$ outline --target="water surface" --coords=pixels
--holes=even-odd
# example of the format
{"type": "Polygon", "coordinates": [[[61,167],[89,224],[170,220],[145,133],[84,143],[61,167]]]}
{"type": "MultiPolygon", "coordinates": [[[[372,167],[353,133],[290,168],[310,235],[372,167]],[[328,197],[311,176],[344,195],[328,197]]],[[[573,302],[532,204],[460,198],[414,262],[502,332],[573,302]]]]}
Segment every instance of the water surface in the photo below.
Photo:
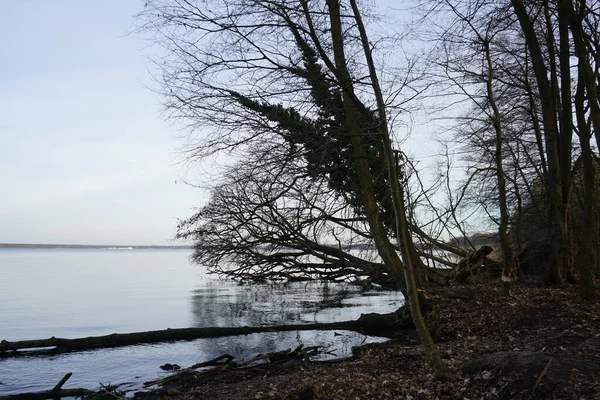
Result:
{"type": "MultiPolygon", "coordinates": [[[[251,326],[340,321],[358,318],[362,312],[390,312],[401,304],[401,294],[397,292],[361,292],[359,287],[344,284],[299,283],[274,285],[242,285],[207,275],[204,269],[189,263],[190,250],[44,249],[0,249],[0,340],[19,340],[47,338],[53,336],[70,338],[171,328],[217,326],[251,326]]],[[[302,344],[326,346],[340,356],[347,356],[355,344],[384,340],[352,332],[305,331],[299,332],[269,333],[162,344],[142,345],[72,353],[50,356],[0,359],[0,395],[50,389],[66,372],[74,372],[66,387],[98,388],[99,384],[132,382],[131,388],[138,388],[142,382],[154,379],[165,374],[157,367],[168,362],[186,366],[227,353],[239,358],[245,358],[255,354],[281,350],[302,344]]]]}

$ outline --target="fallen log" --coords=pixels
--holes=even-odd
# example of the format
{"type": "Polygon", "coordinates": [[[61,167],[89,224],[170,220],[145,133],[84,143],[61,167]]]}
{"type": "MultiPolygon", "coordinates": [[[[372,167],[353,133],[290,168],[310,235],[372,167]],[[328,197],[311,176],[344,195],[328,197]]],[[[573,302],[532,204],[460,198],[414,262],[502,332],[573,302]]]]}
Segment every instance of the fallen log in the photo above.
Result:
{"type": "Polygon", "coordinates": [[[463,283],[470,277],[477,274],[481,268],[485,266],[484,261],[489,254],[493,252],[493,248],[489,246],[483,246],[476,251],[472,253],[467,257],[461,260],[457,265],[452,274],[445,278],[448,281],[453,281],[457,283],[463,283]]]}
{"type": "Polygon", "coordinates": [[[225,354],[218,357],[208,361],[197,363],[187,368],[188,369],[190,370],[202,368],[210,366],[216,366],[226,364],[230,362],[235,358],[229,354],[225,354]]]}
{"type": "Polygon", "coordinates": [[[61,389],[57,391],[51,391],[32,393],[24,393],[13,395],[4,396],[0,396],[0,400],[41,400],[62,398],[75,397],[79,397],[96,393],[88,389],[80,388],[74,388],[72,389],[61,389]]]}
{"type": "Polygon", "coordinates": [[[69,389],[62,389],[62,387],[73,374],[69,372],[58,382],[53,389],[47,391],[41,392],[22,393],[13,395],[4,396],[0,396],[0,400],[36,400],[57,399],[63,397],[79,397],[96,393],[90,390],[81,388],[69,389]]]}
{"type": "MultiPolygon", "coordinates": [[[[105,335],[71,339],[52,337],[48,339],[17,341],[0,340],[0,357],[9,357],[36,354],[32,351],[24,352],[18,350],[44,348],[41,353],[58,353],[72,351],[125,346],[138,344],[153,343],[242,335],[257,333],[312,330],[349,330],[367,334],[372,334],[387,337],[394,336],[388,321],[391,314],[382,314],[380,320],[371,316],[368,320],[361,319],[354,321],[348,321],[332,323],[301,324],[254,327],[214,327],[169,329],[152,331],[105,335]]],[[[400,321],[394,329],[411,329],[410,323],[404,325],[400,321]]]]}

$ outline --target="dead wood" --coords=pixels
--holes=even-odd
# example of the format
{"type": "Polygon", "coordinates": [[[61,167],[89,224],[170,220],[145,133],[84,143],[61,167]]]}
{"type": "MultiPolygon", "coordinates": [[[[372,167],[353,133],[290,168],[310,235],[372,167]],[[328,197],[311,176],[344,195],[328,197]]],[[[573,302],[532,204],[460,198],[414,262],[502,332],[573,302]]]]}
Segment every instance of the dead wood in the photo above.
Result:
{"type": "Polygon", "coordinates": [[[55,387],[50,391],[55,392],[59,391],[66,382],[72,375],[72,373],[70,372],[66,374],[63,377],[55,386],[55,387]]]}
{"type": "Polygon", "coordinates": [[[279,365],[289,361],[301,361],[305,362],[309,359],[309,355],[314,355],[323,346],[316,346],[304,347],[304,345],[300,345],[293,350],[291,349],[264,354],[260,354],[247,360],[239,362],[234,362],[232,356],[228,355],[223,355],[214,359],[184,368],[164,378],[151,381],[144,383],[144,387],[157,386],[182,386],[189,382],[197,383],[199,378],[237,371],[246,370],[252,370],[256,367],[268,365],[268,366],[279,365]],[[198,371],[195,369],[208,367],[209,366],[214,367],[198,371]]]}
{"type": "MultiPolygon", "coordinates": [[[[193,372],[197,369],[209,367],[216,367],[218,368],[230,365],[235,357],[225,354],[210,360],[206,361],[194,364],[194,365],[174,371],[176,374],[165,377],[167,378],[158,379],[153,381],[145,382],[143,386],[163,385],[167,384],[177,379],[177,378],[193,372]]],[[[209,369],[204,371],[210,371],[209,369]]]]}
{"type": "Polygon", "coordinates": [[[211,360],[195,364],[185,369],[187,369],[191,370],[212,366],[214,366],[226,364],[230,362],[234,359],[234,357],[228,354],[224,354],[211,360]]]}
{"type": "Polygon", "coordinates": [[[393,336],[392,329],[412,328],[410,325],[398,320],[390,321],[390,315],[383,314],[379,316],[370,314],[368,319],[362,317],[355,321],[347,321],[332,323],[301,324],[254,327],[215,327],[170,329],[120,334],[116,333],[108,335],[72,339],[52,337],[48,339],[17,341],[11,341],[1,340],[0,345],[0,357],[9,357],[23,355],[47,354],[48,352],[57,353],[72,351],[125,346],[146,343],[152,343],[220,337],[251,334],[255,333],[313,330],[349,330],[367,334],[375,334],[389,337],[393,336]],[[20,352],[24,349],[42,349],[46,350],[20,352]]]}
{"type": "Polygon", "coordinates": [[[90,390],[82,388],[75,388],[71,389],[63,389],[56,391],[51,391],[32,393],[24,393],[12,395],[4,396],[0,396],[0,400],[41,400],[62,398],[73,397],[79,397],[96,393],[90,390]]]}
{"type": "Polygon", "coordinates": [[[530,398],[531,399],[532,399],[534,395],[536,390],[540,385],[550,366],[553,360],[554,359],[550,358],[544,369],[536,381],[531,393],[530,398]]]}
{"type": "Polygon", "coordinates": [[[69,372],[57,383],[53,389],[47,391],[26,393],[4,396],[0,396],[0,400],[36,400],[57,399],[63,397],[81,397],[81,396],[93,394],[94,392],[90,390],[81,388],[67,389],[62,389],[62,387],[73,374],[69,372]]]}
{"type": "Polygon", "coordinates": [[[447,277],[447,281],[453,281],[457,283],[463,283],[470,277],[478,273],[481,268],[485,266],[484,261],[489,254],[493,252],[493,248],[489,246],[483,246],[476,251],[472,253],[467,257],[461,260],[457,265],[452,274],[447,277]]]}

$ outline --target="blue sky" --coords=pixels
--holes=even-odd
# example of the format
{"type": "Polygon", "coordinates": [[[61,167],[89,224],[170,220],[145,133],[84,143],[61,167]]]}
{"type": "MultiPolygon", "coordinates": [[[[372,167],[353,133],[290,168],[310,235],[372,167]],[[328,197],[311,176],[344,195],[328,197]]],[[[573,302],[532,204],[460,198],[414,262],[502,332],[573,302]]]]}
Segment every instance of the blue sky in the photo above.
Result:
{"type": "Polygon", "coordinates": [[[147,87],[154,85],[150,75],[149,48],[139,35],[127,34],[133,30],[133,16],[143,8],[143,1],[20,0],[4,3],[0,19],[0,180],[0,242],[115,244],[167,244],[174,235],[177,219],[189,216],[202,199],[203,192],[182,184],[180,178],[186,172],[177,162],[180,131],[163,120],[160,114],[160,98],[147,87]]]}
{"type": "Polygon", "coordinates": [[[206,192],[183,184],[181,178],[200,180],[212,171],[209,163],[204,169],[196,165],[190,171],[181,166],[177,149],[182,146],[184,133],[161,118],[161,98],[149,88],[156,86],[151,77],[153,50],[141,36],[134,34],[134,15],[142,11],[144,1],[19,0],[4,2],[0,19],[0,174],[0,242],[19,243],[134,244],[169,244],[175,233],[177,219],[187,217],[207,198],[206,192]]]}

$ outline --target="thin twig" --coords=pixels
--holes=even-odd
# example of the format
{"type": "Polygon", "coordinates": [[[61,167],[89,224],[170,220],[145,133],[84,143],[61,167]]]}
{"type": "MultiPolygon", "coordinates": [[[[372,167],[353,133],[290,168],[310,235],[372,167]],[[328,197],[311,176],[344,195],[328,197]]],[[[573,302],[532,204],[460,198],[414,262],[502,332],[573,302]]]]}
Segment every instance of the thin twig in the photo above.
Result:
{"type": "Polygon", "coordinates": [[[51,392],[55,392],[59,391],[66,382],[72,375],[72,372],[66,373],[63,377],[55,386],[51,391],[51,392]]]}
{"type": "Polygon", "coordinates": [[[553,359],[551,357],[540,375],[536,381],[531,393],[529,399],[532,399],[536,390],[539,386],[543,378],[546,374],[553,359]]]}

